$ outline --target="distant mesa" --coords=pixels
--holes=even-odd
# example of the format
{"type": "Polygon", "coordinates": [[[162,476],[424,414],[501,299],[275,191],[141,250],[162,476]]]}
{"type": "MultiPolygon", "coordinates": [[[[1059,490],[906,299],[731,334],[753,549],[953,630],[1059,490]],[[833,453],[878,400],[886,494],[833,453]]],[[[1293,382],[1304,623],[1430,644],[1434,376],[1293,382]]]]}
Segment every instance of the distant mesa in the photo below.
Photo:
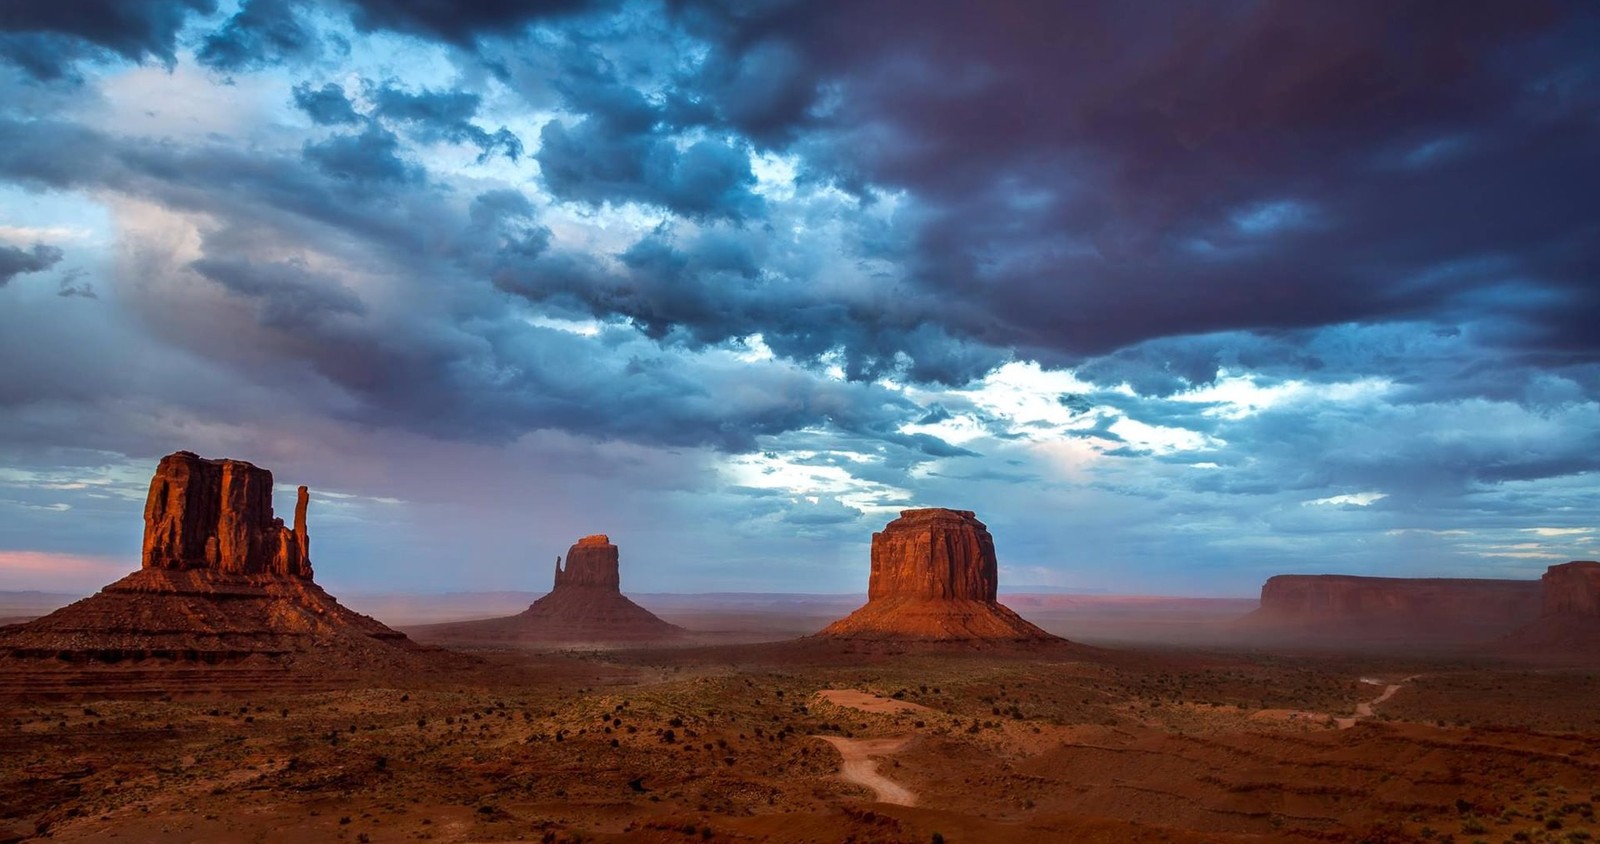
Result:
{"type": "Polygon", "coordinates": [[[26,624],[0,628],[0,659],[14,667],[21,663],[70,665],[135,664],[247,665],[278,671],[290,666],[366,674],[407,665],[411,652],[420,649],[402,634],[346,608],[312,581],[306,513],[310,495],[303,485],[298,491],[294,527],[288,527],[272,513],[272,473],[241,460],[208,460],[182,450],[160,460],[146,502],[142,568],[89,597],[26,624]]]}
{"type": "Polygon", "coordinates": [[[1395,578],[1340,575],[1280,575],[1269,578],[1262,587],[1260,608],[1243,620],[1243,628],[1281,640],[1308,643],[1438,644],[1491,641],[1539,617],[1542,590],[1536,581],[1445,578],[1395,578]]]}
{"type": "Polygon", "coordinates": [[[1539,582],[1542,589],[1541,611],[1538,618],[1508,638],[1511,646],[1583,652],[1592,655],[1600,651],[1600,561],[1574,561],[1550,566],[1539,582]]]}
{"type": "Polygon", "coordinates": [[[868,603],[846,617],[829,625],[817,635],[828,638],[945,641],[986,640],[1043,641],[1057,638],[1021,618],[1013,611],[997,602],[998,570],[993,540],[986,526],[970,511],[933,508],[907,510],[872,537],[868,603]]]}
{"type": "Polygon", "coordinates": [[[619,550],[605,534],[585,536],[569,548],[564,566],[560,557],[556,558],[553,589],[522,612],[513,616],[417,627],[415,634],[439,642],[524,644],[635,643],[672,640],[686,636],[686,630],[664,621],[620,593],[619,550]]]}

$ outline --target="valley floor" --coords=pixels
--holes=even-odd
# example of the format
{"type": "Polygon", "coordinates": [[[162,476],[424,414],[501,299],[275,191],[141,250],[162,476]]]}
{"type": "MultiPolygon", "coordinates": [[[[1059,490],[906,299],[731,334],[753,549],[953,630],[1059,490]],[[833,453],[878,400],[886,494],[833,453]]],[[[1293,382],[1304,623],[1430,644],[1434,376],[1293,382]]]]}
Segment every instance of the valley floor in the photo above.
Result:
{"type": "Polygon", "coordinates": [[[33,700],[16,687],[0,703],[0,840],[142,841],[932,842],[1149,841],[1586,841],[1600,830],[1593,814],[1600,782],[1600,671],[1386,657],[1099,649],[1070,645],[986,652],[804,641],[774,644],[598,652],[483,651],[455,656],[471,667],[385,687],[300,691],[279,683],[252,694],[217,669],[219,693],[191,680],[156,698],[118,699],[93,690],[33,700]]]}

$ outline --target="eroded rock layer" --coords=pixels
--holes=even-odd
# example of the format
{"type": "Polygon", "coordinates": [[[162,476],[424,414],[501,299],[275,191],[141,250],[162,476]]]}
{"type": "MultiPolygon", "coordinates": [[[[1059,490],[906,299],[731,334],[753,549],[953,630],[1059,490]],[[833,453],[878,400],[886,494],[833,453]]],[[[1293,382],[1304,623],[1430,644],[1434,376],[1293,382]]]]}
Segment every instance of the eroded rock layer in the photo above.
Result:
{"type": "Polygon", "coordinates": [[[828,626],[818,635],[839,638],[929,640],[1045,640],[1055,638],[997,602],[998,570],[993,540],[986,526],[970,511],[934,508],[902,511],[901,516],[872,537],[868,603],[850,615],[828,626]]]}
{"type": "Polygon", "coordinates": [[[426,626],[413,629],[418,635],[434,641],[467,643],[540,644],[626,643],[670,640],[686,635],[684,630],[661,619],[620,593],[619,550],[604,534],[586,536],[569,548],[564,568],[558,557],[552,591],[515,616],[426,626]]]}

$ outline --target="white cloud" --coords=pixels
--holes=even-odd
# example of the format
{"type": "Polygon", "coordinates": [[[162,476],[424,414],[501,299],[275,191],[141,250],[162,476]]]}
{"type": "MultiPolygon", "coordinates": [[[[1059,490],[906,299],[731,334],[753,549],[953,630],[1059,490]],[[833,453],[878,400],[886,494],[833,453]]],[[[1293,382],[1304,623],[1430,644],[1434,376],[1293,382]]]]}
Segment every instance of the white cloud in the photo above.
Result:
{"type": "Polygon", "coordinates": [[[1388,497],[1387,493],[1375,492],[1363,492],[1361,493],[1346,494],[1311,500],[1303,502],[1304,506],[1321,505],[1345,505],[1365,507],[1388,497]]]}

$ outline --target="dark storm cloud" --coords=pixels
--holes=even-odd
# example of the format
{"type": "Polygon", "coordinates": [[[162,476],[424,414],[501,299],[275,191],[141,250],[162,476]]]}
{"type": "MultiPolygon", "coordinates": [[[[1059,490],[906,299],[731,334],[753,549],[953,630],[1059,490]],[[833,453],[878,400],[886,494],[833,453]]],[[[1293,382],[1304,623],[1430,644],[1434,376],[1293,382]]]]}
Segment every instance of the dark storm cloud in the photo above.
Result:
{"type": "MultiPolygon", "coordinates": [[[[762,138],[798,133],[811,176],[841,184],[874,183],[907,187],[929,214],[915,258],[916,278],[952,304],[941,320],[953,331],[1068,363],[1154,338],[1228,331],[1268,331],[1399,319],[1450,322],[1500,315],[1519,326],[1500,345],[1593,362],[1600,353],[1590,326],[1600,314],[1599,169],[1588,164],[1600,135],[1592,116],[1600,100],[1600,76],[1591,46],[1600,36],[1600,14],[1584,3],[1329,6],[1315,3],[1192,5],[923,3],[909,16],[892,4],[679,4],[680,19],[715,44],[702,91],[729,114],[747,89],[721,67],[780,65],[787,105],[749,125],[762,138]],[[1500,261],[1487,272],[1472,268],[1483,257],[1500,261]]],[[[1180,361],[1183,377],[1208,378],[1204,368],[1180,361]]]]}
{"type": "Polygon", "coordinates": [[[359,30],[384,29],[466,45],[483,35],[515,35],[535,21],[555,19],[592,9],[609,7],[614,4],[591,2],[587,0],[475,0],[469,3],[460,3],[449,0],[345,0],[353,13],[353,20],[359,30]]]}
{"type": "Polygon", "coordinates": [[[0,57],[15,63],[42,80],[69,76],[72,61],[97,54],[116,55],[136,63],[151,58],[170,67],[176,60],[177,34],[191,12],[212,13],[216,8],[216,0],[76,0],[72,2],[54,2],[50,0],[9,0],[0,6],[0,57]]]}
{"type": "Polygon", "coordinates": [[[230,18],[220,29],[206,37],[195,55],[201,64],[223,71],[239,71],[274,65],[293,58],[314,56],[321,49],[321,40],[310,25],[300,18],[298,0],[244,0],[239,12],[230,18]]]}
{"type": "Polygon", "coordinates": [[[363,118],[355,110],[343,87],[336,83],[329,82],[316,89],[309,83],[302,83],[294,87],[292,92],[294,104],[316,124],[326,126],[359,124],[363,118]]]}
{"type": "Polygon", "coordinates": [[[40,272],[51,268],[62,260],[64,254],[59,248],[41,243],[36,243],[27,249],[0,244],[0,287],[4,286],[17,276],[22,274],[40,272]]]}
{"type": "MultiPolygon", "coordinates": [[[[458,268],[497,248],[503,259],[542,255],[545,232],[526,197],[512,190],[489,191],[455,209],[448,194],[395,158],[393,137],[344,135],[305,148],[304,157],[262,155],[219,145],[186,146],[112,137],[69,124],[0,120],[0,175],[15,182],[79,190],[114,190],[217,222],[201,235],[201,259],[178,266],[156,263],[129,270],[142,280],[118,296],[147,313],[150,331],[256,383],[274,383],[287,366],[344,395],[319,409],[335,417],[455,439],[500,442],[543,428],[656,445],[751,451],[759,438],[819,425],[891,438],[897,421],[917,411],[905,397],[882,387],[834,381],[776,363],[759,366],[709,363],[652,342],[631,327],[609,326],[596,338],[531,327],[495,288],[462,277],[458,268]],[[379,311],[356,297],[350,284],[291,260],[249,257],[303,250],[341,256],[385,277],[389,306],[379,311]],[[188,281],[183,272],[193,272],[227,297],[217,302],[188,281]],[[228,303],[243,301],[245,323],[228,303]],[[56,157],[70,150],[70,168],[56,157]]],[[[933,438],[907,437],[895,448],[928,455],[948,447],[933,438]]]]}
{"type": "Polygon", "coordinates": [[[481,97],[470,92],[424,90],[414,93],[386,84],[373,90],[375,116],[411,125],[419,129],[419,138],[425,141],[441,140],[477,146],[481,151],[479,162],[485,161],[497,151],[513,162],[522,156],[523,147],[520,139],[503,126],[493,133],[471,123],[481,104],[481,97]]]}
{"type": "Polygon", "coordinates": [[[670,139],[647,127],[633,128],[615,123],[602,116],[590,116],[569,127],[553,121],[543,127],[538,159],[545,183],[556,197],[596,205],[627,202],[654,204],[689,217],[745,219],[761,211],[761,200],[751,192],[756,180],[750,168],[748,153],[737,144],[722,140],[702,140],[680,150],[670,139]]]}
{"type": "Polygon", "coordinates": [[[319,142],[307,142],[303,151],[306,160],[331,177],[363,185],[386,183],[394,185],[416,182],[421,178],[420,171],[401,157],[399,140],[393,133],[375,125],[370,125],[358,134],[339,134],[319,142]]]}
{"type": "Polygon", "coordinates": [[[645,236],[620,254],[620,271],[587,257],[557,251],[523,260],[508,255],[493,271],[495,284],[534,302],[574,308],[594,316],[624,316],[652,339],[697,350],[758,334],[777,356],[808,363],[841,351],[841,368],[850,380],[868,380],[897,372],[919,382],[958,384],[979,376],[1003,361],[1005,352],[952,335],[927,317],[938,305],[919,297],[893,293],[854,299],[819,297],[802,269],[789,276],[783,264],[764,256],[764,232],[710,230],[682,244],[662,235],[645,236]]]}
{"type": "Polygon", "coordinates": [[[367,311],[356,295],[336,280],[312,272],[301,262],[290,261],[257,263],[223,257],[209,257],[194,262],[190,267],[238,295],[260,302],[262,324],[291,329],[309,322],[322,320],[340,314],[361,314],[367,311]]]}

